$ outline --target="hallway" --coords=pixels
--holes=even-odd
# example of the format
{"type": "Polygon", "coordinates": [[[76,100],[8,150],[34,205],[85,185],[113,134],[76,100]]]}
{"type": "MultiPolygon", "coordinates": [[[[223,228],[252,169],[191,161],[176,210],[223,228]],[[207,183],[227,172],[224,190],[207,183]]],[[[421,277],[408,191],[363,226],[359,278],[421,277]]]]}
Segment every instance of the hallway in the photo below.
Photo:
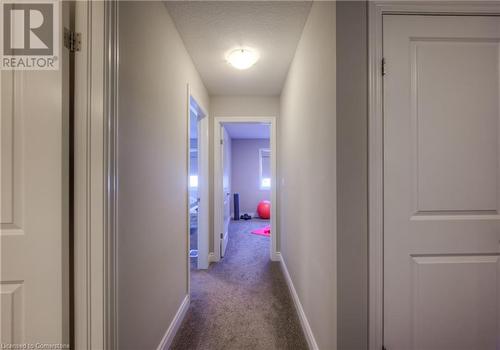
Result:
{"type": "Polygon", "coordinates": [[[118,1],[1,0],[0,9],[0,153],[0,349],[141,350],[500,350],[500,0],[449,1],[351,0],[118,1]]]}
{"type": "MultiPolygon", "coordinates": [[[[180,1],[156,2],[121,1],[118,8],[119,24],[117,36],[120,57],[117,74],[118,106],[117,164],[119,176],[117,255],[119,275],[117,279],[118,324],[117,343],[119,349],[294,349],[336,349],[337,340],[336,131],[336,98],[335,61],[336,15],[334,2],[298,2],[180,1]],[[234,222],[231,235],[226,228],[228,198],[235,193],[240,194],[240,211],[254,214],[257,203],[244,208],[247,196],[232,176],[221,176],[220,150],[229,144],[221,135],[221,123],[252,123],[269,125],[269,147],[259,147],[259,163],[250,167],[257,171],[258,191],[264,191],[262,179],[267,179],[271,192],[264,200],[271,201],[271,219],[276,221],[271,239],[242,233],[255,223],[234,222]],[[198,271],[189,272],[187,258],[192,204],[200,199],[198,243],[198,271]],[[193,99],[205,117],[197,119],[198,167],[205,175],[189,173],[192,152],[191,112],[193,99]],[[270,178],[261,164],[262,148],[270,151],[270,178]],[[189,188],[196,184],[200,195],[189,195],[189,188]],[[209,268],[208,261],[218,261],[209,268]]],[[[239,156],[247,165],[249,156],[239,156]]]]}
{"type": "Polygon", "coordinates": [[[261,227],[268,221],[258,220],[250,221],[232,221],[229,230],[230,237],[226,257],[219,264],[212,264],[208,270],[193,271],[191,278],[191,304],[185,319],[175,338],[171,349],[183,350],[190,349],[292,349],[296,350],[307,349],[307,345],[279,263],[269,261],[269,238],[248,233],[253,229],[261,227]]]}

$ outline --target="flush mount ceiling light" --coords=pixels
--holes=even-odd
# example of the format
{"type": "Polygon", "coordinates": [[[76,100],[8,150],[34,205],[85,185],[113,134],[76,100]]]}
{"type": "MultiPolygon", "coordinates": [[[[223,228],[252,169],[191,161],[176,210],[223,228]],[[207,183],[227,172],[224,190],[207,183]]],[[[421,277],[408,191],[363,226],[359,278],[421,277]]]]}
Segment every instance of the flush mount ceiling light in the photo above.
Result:
{"type": "Polygon", "coordinates": [[[259,57],[258,53],[256,51],[246,48],[239,48],[230,51],[226,57],[227,61],[236,69],[244,70],[249,68],[255,64],[258,61],[259,57]]]}

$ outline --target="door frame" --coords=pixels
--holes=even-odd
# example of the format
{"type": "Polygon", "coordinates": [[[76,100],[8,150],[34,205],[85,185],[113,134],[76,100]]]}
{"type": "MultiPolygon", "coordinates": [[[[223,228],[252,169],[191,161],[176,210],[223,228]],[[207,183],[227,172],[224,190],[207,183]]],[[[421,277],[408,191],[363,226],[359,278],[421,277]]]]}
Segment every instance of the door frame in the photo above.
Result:
{"type": "MultiPolygon", "coordinates": [[[[197,107],[197,112],[203,115],[199,120],[199,129],[198,142],[199,146],[198,153],[199,158],[198,163],[200,166],[198,170],[199,183],[198,184],[198,192],[200,199],[199,207],[200,209],[198,219],[198,258],[197,269],[207,269],[209,265],[209,191],[210,187],[209,174],[209,115],[205,106],[201,105],[199,96],[188,83],[187,100],[187,122],[188,128],[187,147],[188,177],[190,166],[190,141],[189,137],[190,127],[191,100],[194,101],[197,107]]],[[[187,232],[187,251],[188,273],[188,291],[190,291],[190,238],[189,195],[189,186],[187,189],[187,209],[188,213],[187,232]]]]}
{"type": "Polygon", "coordinates": [[[213,258],[210,260],[216,262],[221,260],[220,245],[216,244],[220,238],[220,233],[223,229],[223,223],[221,219],[223,214],[223,201],[221,196],[215,195],[222,192],[222,181],[223,177],[221,143],[220,145],[221,135],[221,128],[224,123],[265,123],[270,125],[271,172],[271,231],[270,260],[275,261],[280,261],[280,254],[277,249],[277,234],[278,236],[276,212],[277,194],[278,188],[276,178],[277,180],[276,133],[276,116],[262,117],[241,116],[237,117],[215,117],[213,133],[214,137],[213,146],[214,157],[213,200],[214,210],[213,237],[214,247],[213,258]]]}
{"type": "Polygon", "coordinates": [[[75,86],[74,189],[75,193],[74,202],[74,263],[75,305],[74,316],[75,322],[74,339],[75,349],[118,349],[117,339],[117,282],[116,211],[117,163],[116,144],[117,140],[118,48],[118,4],[116,0],[102,2],[89,0],[75,2],[75,31],[81,34],[81,51],[75,52],[75,86]]]}
{"type": "MultiPolygon", "coordinates": [[[[383,233],[384,227],[383,212],[383,186],[384,182],[383,171],[383,81],[382,71],[383,49],[382,43],[383,37],[383,16],[391,14],[398,15],[480,15],[500,16],[500,3],[481,1],[454,3],[447,2],[389,1],[369,1],[368,30],[368,66],[369,70],[368,95],[368,205],[369,279],[369,321],[369,350],[380,350],[383,346],[384,319],[383,314],[383,283],[384,279],[383,258],[383,233]]],[[[386,64],[390,71],[390,62],[386,64]]]]}

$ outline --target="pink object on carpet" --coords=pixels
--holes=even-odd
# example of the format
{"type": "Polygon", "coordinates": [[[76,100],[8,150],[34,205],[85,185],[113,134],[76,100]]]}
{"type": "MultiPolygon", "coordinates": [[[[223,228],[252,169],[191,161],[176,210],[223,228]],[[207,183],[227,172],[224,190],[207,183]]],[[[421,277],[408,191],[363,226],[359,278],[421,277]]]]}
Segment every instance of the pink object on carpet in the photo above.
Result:
{"type": "Polygon", "coordinates": [[[270,226],[266,226],[266,227],[258,229],[251,231],[252,234],[260,235],[269,237],[270,235],[271,228],[270,226]]]}

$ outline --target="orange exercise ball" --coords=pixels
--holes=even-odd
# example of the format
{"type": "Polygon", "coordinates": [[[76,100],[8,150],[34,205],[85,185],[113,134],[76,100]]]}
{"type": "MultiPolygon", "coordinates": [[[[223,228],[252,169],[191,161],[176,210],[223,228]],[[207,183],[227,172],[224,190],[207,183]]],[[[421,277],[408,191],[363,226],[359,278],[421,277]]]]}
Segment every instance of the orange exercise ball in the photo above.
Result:
{"type": "Polygon", "coordinates": [[[265,200],[261,200],[263,201],[260,201],[257,208],[257,212],[260,218],[263,219],[269,219],[270,217],[270,213],[271,205],[270,201],[265,200]]]}

